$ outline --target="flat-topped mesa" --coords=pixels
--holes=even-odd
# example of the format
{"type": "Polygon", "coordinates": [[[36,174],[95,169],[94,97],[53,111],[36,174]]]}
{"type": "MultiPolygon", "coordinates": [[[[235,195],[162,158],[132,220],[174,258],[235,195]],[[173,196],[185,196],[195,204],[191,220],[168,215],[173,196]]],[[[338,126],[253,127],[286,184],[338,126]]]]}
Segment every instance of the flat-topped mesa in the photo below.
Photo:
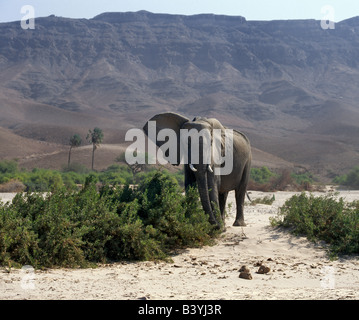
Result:
{"type": "Polygon", "coordinates": [[[194,25],[192,24],[214,23],[222,25],[227,24],[241,24],[246,23],[246,19],[241,16],[229,16],[225,15],[205,14],[191,15],[161,14],[156,14],[144,10],[136,12],[107,12],[96,16],[91,20],[96,20],[105,21],[111,23],[145,22],[151,24],[156,24],[172,22],[181,22],[185,24],[194,25]]]}

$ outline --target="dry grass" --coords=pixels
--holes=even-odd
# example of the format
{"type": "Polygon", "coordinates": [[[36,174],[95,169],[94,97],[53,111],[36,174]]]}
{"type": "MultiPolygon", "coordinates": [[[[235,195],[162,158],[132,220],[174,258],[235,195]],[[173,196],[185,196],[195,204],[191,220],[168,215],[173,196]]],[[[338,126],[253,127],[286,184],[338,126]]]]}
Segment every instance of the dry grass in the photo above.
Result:
{"type": "Polygon", "coordinates": [[[5,183],[1,184],[0,185],[0,192],[3,193],[8,193],[12,192],[16,193],[25,191],[26,187],[21,181],[14,179],[16,180],[11,180],[5,183]]]}

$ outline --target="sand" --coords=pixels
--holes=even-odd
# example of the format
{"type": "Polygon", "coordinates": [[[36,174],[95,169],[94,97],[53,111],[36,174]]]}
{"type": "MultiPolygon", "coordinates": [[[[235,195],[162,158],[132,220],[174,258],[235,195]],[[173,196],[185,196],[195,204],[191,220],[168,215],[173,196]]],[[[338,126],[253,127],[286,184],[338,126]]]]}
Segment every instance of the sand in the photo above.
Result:
{"type": "MultiPolygon", "coordinates": [[[[271,193],[251,192],[252,199],[275,194],[275,202],[271,205],[245,206],[245,216],[247,227],[241,228],[231,226],[234,220],[235,208],[234,193],[230,194],[228,203],[234,202],[227,218],[227,230],[214,246],[185,250],[172,257],[174,263],[158,262],[115,263],[92,269],[54,269],[43,271],[33,270],[29,266],[20,270],[0,268],[0,299],[143,299],[216,299],[314,299],[359,299],[359,256],[353,256],[330,261],[323,246],[308,242],[306,238],[293,236],[280,229],[270,227],[269,218],[276,215],[279,208],[294,192],[281,192],[271,193]],[[239,278],[240,268],[245,265],[249,269],[252,279],[239,278]],[[256,273],[261,265],[270,269],[268,273],[262,274],[256,273]]],[[[349,201],[359,200],[359,191],[344,191],[339,194],[349,201]]],[[[0,198],[11,199],[11,194],[1,194],[0,198]]]]}

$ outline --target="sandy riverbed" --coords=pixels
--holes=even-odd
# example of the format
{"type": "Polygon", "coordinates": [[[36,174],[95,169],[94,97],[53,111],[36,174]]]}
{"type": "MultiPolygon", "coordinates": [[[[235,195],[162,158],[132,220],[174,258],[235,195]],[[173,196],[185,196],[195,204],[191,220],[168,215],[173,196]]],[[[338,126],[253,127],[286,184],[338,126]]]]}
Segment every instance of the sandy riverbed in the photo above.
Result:
{"type": "MultiPolygon", "coordinates": [[[[269,227],[269,217],[276,215],[279,206],[295,193],[291,192],[275,192],[275,202],[270,206],[266,205],[246,206],[245,215],[247,227],[239,228],[231,226],[234,220],[235,208],[234,193],[230,194],[228,203],[234,202],[227,220],[227,230],[215,246],[187,250],[173,257],[173,263],[159,262],[117,263],[103,266],[93,269],[56,269],[41,271],[12,270],[8,272],[0,267],[0,299],[147,299],[359,299],[359,260],[357,256],[335,261],[329,260],[324,249],[309,242],[305,238],[292,236],[286,232],[269,227]],[[240,279],[238,270],[245,264],[251,271],[252,280],[240,279]],[[271,269],[266,275],[256,273],[261,263],[271,269]]],[[[359,191],[344,191],[339,194],[349,201],[359,200],[359,191]]],[[[262,197],[269,194],[258,192],[252,192],[252,198],[262,197]]],[[[0,194],[2,200],[11,200],[12,194],[0,194]]]]}

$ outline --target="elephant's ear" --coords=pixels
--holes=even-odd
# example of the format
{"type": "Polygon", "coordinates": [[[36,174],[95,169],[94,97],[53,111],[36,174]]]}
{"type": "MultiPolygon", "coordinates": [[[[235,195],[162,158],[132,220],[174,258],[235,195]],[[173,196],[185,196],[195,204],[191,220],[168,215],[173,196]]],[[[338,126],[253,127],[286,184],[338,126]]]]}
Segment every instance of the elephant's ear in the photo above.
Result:
{"type": "Polygon", "coordinates": [[[178,114],[169,112],[170,113],[164,113],[156,115],[148,121],[143,128],[144,132],[148,135],[148,122],[151,121],[155,121],[156,125],[156,141],[152,141],[160,148],[166,141],[158,141],[157,138],[159,132],[163,129],[172,129],[176,133],[177,137],[177,156],[178,160],[177,163],[171,163],[175,165],[179,165],[180,161],[180,129],[182,128],[183,124],[189,121],[189,119],[185,117],[178,114]]]}

